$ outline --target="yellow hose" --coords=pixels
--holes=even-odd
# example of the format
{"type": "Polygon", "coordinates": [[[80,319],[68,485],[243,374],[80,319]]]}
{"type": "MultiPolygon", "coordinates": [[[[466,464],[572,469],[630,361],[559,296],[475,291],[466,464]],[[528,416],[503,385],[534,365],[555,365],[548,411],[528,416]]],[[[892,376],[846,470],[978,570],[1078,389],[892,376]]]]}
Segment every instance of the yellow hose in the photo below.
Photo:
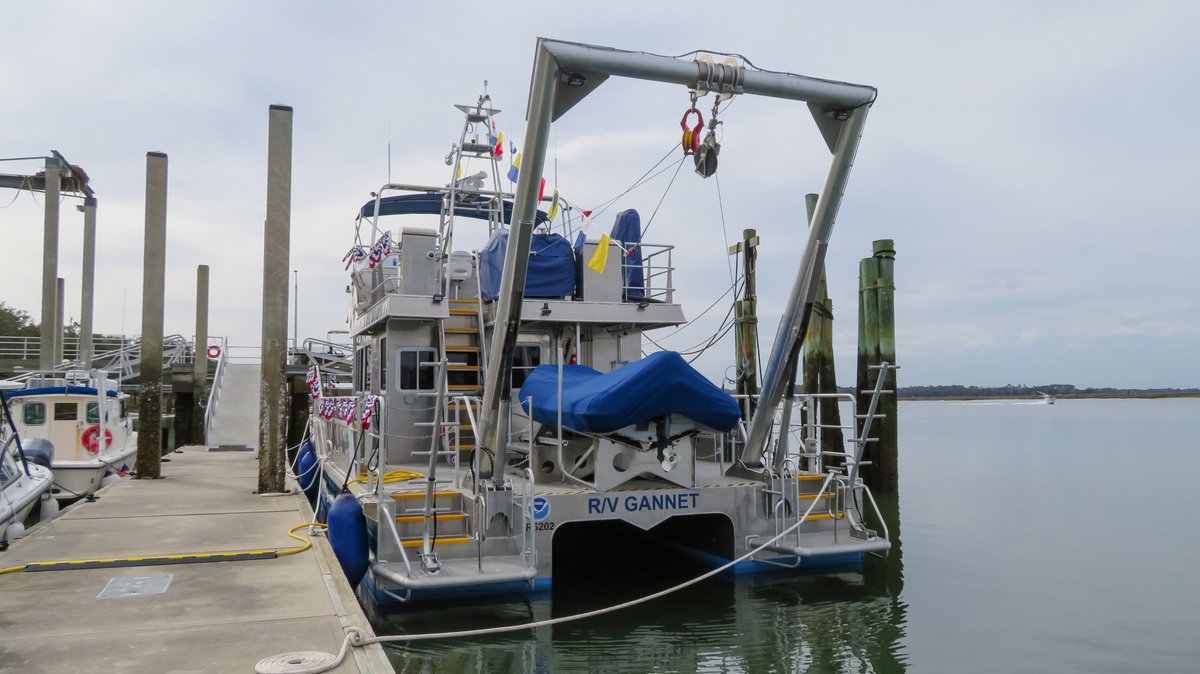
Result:
{"type": "Polygon", "coordinates": [[[288,536],[304,544],[292,548],[270,549],[255,549],[228,551],[213,553],[195,553],[160,555],[145,555],[134,557],[102,558],[32,562],[17,566],[0,569],[0,575],[22,571],[32,566],[105,564],[137,562],[153,558],[161,559],[166,558],[177,559],[187,557],[196,557],[200,561],[219,561],[223,558],[242,555],[273,553],[278,557],[292,555],[309,550],[312,546],[311,540],[296,534],[298,530],[312,526],[327,527],[326,523],[310,522],[295,526],[287,531],[288,536]]]}

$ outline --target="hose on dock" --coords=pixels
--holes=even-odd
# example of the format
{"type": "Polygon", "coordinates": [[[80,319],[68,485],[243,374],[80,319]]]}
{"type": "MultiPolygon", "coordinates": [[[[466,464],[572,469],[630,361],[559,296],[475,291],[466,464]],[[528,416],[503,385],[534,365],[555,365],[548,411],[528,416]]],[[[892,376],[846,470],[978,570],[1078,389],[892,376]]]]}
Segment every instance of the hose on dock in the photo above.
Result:
{"type": "Polygon", "coordinates": [[[200,553],[193,553],[67,560],[35,561],[20,565],[0,569],[0,575],[25,571],[27,572],[73,570],[201,563],[229,561],[243,561],[257,559],[270,559],[297,554],[306,551],[313,546],[310,539],[295,533],[299,530],[308,527],[325,527],[323,523],[309,522],[292,527],[287,533],[289,537],[301,541],[302,545],[290,548],[258,549],[200,553]]]}

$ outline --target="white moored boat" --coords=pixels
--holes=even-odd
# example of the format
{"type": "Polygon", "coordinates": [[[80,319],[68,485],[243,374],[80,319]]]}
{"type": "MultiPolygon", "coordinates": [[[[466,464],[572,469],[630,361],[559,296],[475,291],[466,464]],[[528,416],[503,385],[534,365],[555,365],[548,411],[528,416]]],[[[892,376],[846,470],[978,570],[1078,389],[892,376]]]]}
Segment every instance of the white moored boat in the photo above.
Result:
{"type": "Polygon", "coordinates": [[[73,372],[31,377],[23,389],[4,392],[14,424],[25,444],[26,453],[44,457],[51,467],[54,475],[53,494],[60,502],[68,502],[94,494],[107,476],[125,477],[133,470],[137,437],[128,414],[127,396],[116,391],[116,383],[99,371],[92,373],[73,372]]]}
{"type": "Polygon", "coordinates": [[[24,454],[20,438],[6,413],[0,414],[0,469],[0,550],[5,549],[10,541],[20,537],[24,531],[23,522],[37,504],[45,498],[52,485],[52,475],[49,466],[39,464],[24,454]]]}

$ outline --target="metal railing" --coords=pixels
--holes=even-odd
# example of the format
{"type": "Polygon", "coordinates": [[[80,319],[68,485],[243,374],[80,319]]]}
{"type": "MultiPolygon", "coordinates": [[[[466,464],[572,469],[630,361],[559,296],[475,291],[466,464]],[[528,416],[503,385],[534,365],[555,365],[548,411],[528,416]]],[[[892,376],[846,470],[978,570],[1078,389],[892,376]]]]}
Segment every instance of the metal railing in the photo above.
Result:
{"type": "MultiPolygon", "coordinates": [[[[107,338],[103,343],[93,347],[92,367],[116,373],[121,381],[129,379],[140,373],[141,347],[140,338],[107,338]],[[108,346],[107,350],[101,350],[101,345],[108,346]]],[[[181,335],[175,334],[164,337],[162,355],[164,368],[177,364],[191,363],[194,358],[194,350],[191,341],[181,335]]],[[[36,359],[40,351],[40,344],[34,337],[0,337],[3,352],[11,355],[1,357],[24,358],[27,353],[31,359],[36,359]]],[[[82,365],[69,357],[52,369],[56,372],[79,369],[82,365]]],[[[15,374],[11,379],[15,381],[23,381],[30,377],[29,372],[15,374]]],[[[72,352],[64,348],[64,355],[78,357],[78,351],[72,352]]],[[[78,338],[70,338],[75,340],[76,350],[78,338]]]]}
{"type": "Polygon", "coordinates": [[[640,292],[645,300],[653,302],[672,303],[674,294],[673,279],[674,268],[672,263],[673,245],[640,243],[638,247],[643,251],[643,257],[640,267],[643,272],[643,283],[639,285],[623,285],[626,277],[625,269],[639,267],[624,263],[623,257],[622,270],[623,295],[633,302],[638,299],[630,297],[630,291],[640,292]]]}
{"type": "MultiPolygon", "coordinates": [[[[228,349],[222,348],[218,358],[208,399],[205,406],[204,429],[206,444],[210,437],[216,408],[219,398],[224,375],[228,349]]],[[[223,338],[217,338],[220,342],[220,346],[224,347],[227,340],[223,338]]]]}
{"type": "MultiPolygon", "coordinates": [[[[40,355],[40,336],[0,336],[0,359],[37,360],[40,355]]],[[[107,351],[115,351],[136,342],[135,338],[123,337],[103,337],[93,337],[93,353],[96,354],[107,351]]],[[[77,336],[65,336],[63,342],[64,359],[77,360],[79,356],[81,338],[77,336]]]]}

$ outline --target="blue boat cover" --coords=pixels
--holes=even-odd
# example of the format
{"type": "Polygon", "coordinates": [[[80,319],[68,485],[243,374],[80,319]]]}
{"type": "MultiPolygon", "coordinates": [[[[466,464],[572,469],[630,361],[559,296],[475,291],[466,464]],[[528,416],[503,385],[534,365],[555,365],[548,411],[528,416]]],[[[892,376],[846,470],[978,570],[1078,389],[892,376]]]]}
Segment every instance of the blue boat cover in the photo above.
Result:
{"type": "MultiPolygon", "coordinates": [[[[532,236],[524,295],[527,298],[555,298],[573,295],[575,291],[575,269],[574,252],[566,239],[559,235],[552,234],[536,234],[532,236]]],[[[495,231],[479,255],[481,292],[484,300],[489,301],[496,299],[499,293],[507,245],[508,231],[503,229],[495,231]]]]}
{"type": "Polygon", "coordinates": [[[642,262],[640,217],[637,211],[633,209],[628,209],[618,214],[610,235],[612,239],[621,243],[626,252],[622,259],[624,295],[625,300],[642,300],[645,296],[645,286],[642,262]]]}
{"type": "MultiPolygon", "coordinates": [[[[43,387],[4,392],[4,398],[9,399],[31,396],[63,394],[64,395],[83,395],[94,396],[98,395],[97,389],[92,387],[76,386],[54,386],[50,387],[43,387]]],[[[106,394],[111,397],[115,397],[118,395],[115,390],[109,389],[106,394]]]]}
{"type": "MultiPolygon", "coordinates": [[[[604,433],[669,414],[680,414],[700,424],[722,432],[733,429],[741,415],[735,400],[695,370],[676,352],[662,351],[604,374],[583,365],[563,365],[562,410],[563,427],[582,432],[604,433]]],[[[528,399],[532,396],[532,415],[535,421],[553,427],[557,424],[558,365],[540,365],[529,374],[518,393],[523,409],[530,409],[528,399]]]]}
{"type": "MultiPolygon", "coordinates": [[[[379,211],[381,216],[411,214],[440,215],[444,199],[444,192],[395,195],[381,198],[379,211]]],[[[487,201],[480,201],[465,203],[460,201],[455,208],[455,216],[486,219],[490,216],[487,201]]],[[[374,216],[375,202],[373,198],[361,207],[360,214],[364,217],[374,216]]],[[[512,201],[504,201],[504,210],[503,219],[506,224],[510,223],[513,206],[512,201]]],[[[537,210],[535,218],[537,225],[546,222],[546,213],[537,210]]]]}

